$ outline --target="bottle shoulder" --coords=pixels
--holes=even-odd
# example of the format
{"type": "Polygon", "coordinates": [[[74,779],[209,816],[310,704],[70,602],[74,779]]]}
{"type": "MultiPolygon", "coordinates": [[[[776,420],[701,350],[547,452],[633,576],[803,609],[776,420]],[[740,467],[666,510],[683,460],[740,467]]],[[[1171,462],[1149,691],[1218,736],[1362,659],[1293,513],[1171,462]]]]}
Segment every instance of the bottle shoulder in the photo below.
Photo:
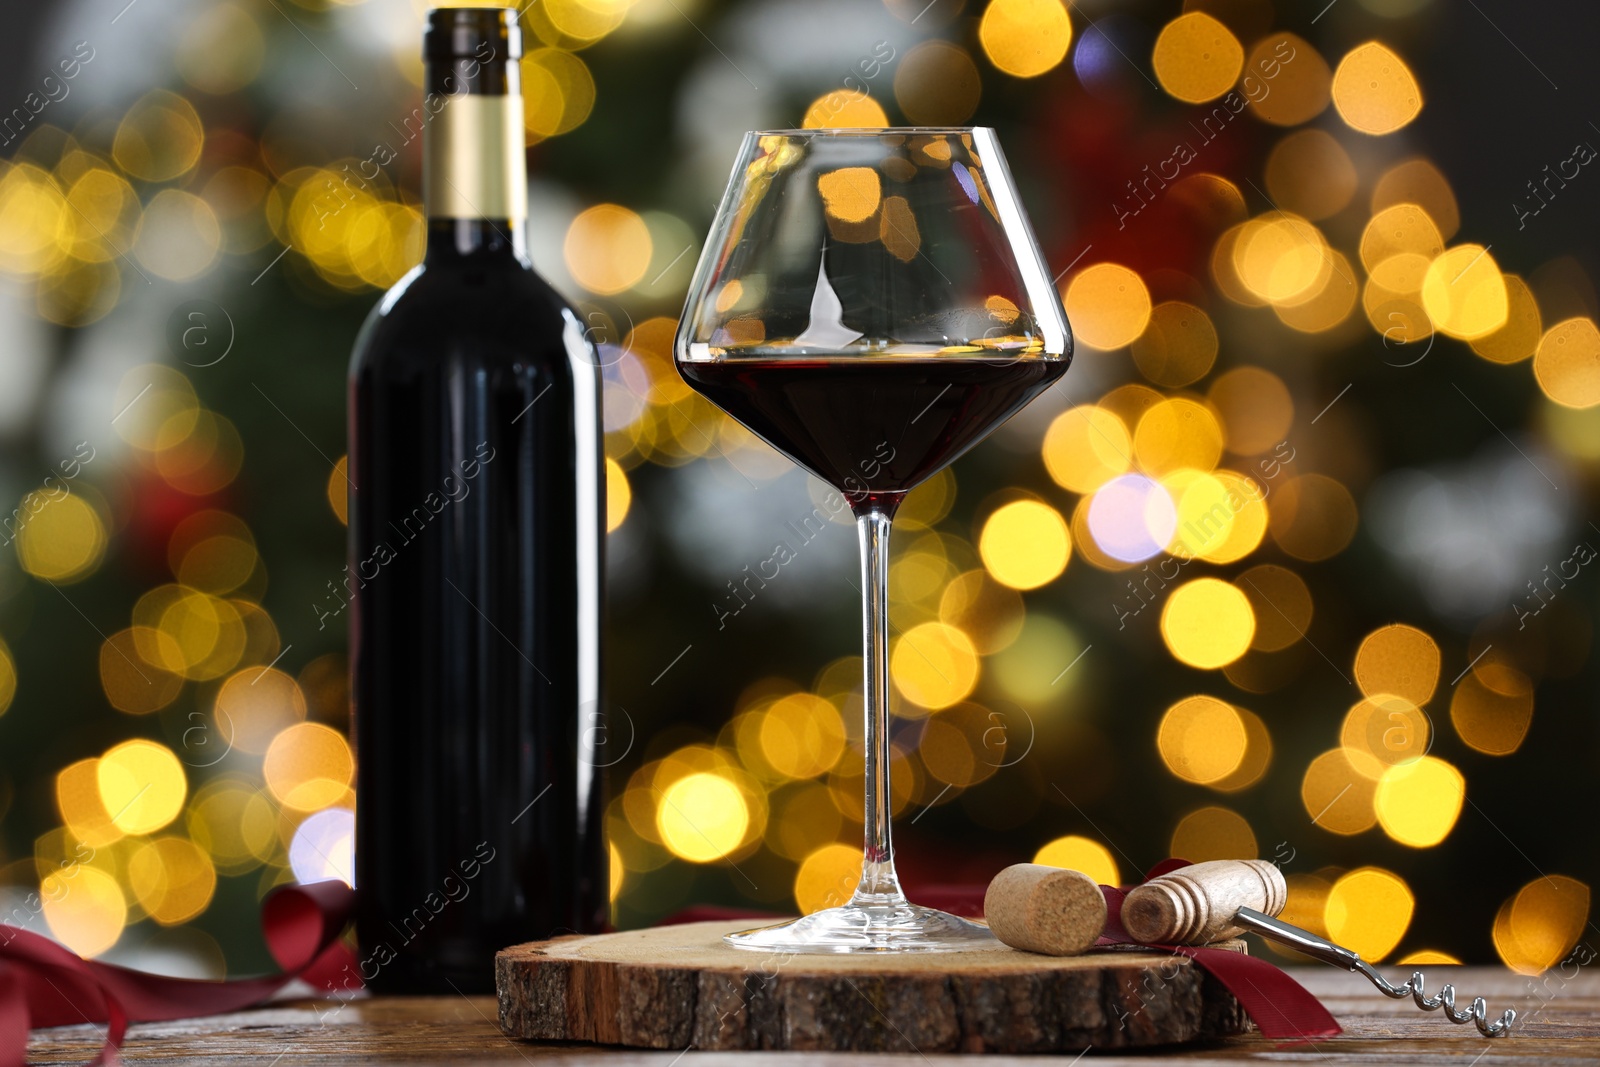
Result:
{"type": "Polygon", "coordinates": [[[420,264],[385,293],[368,315],[358,335],[351,361],[352,377],[376,361],[409,363],[469,352],[478,361],[497,362],[568,358],[571,332],[583,333],[579,319],[567,301],[537,273],[510,260],[487,264],[420,264]]]}

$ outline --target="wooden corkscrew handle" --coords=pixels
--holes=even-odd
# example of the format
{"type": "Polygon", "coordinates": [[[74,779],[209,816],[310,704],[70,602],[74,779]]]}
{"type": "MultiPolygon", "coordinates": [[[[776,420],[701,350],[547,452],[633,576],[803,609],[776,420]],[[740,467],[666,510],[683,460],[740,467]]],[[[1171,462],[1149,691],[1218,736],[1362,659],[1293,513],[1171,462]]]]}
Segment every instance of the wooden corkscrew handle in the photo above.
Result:
{"type": "Polygon", "coordinates": [[[1283,876],[1276,866],[1264,860],[1216,860],[1190,865],[1148,881],[1128,892],[1122,905],[1121,920],[1129,935],[1141,943],[1200,945],[1238,936],[1244,930],[1233,922],[1239,907],[1250,908],[1275,918],[1284,908],[1287,890],[1283,876]]]}

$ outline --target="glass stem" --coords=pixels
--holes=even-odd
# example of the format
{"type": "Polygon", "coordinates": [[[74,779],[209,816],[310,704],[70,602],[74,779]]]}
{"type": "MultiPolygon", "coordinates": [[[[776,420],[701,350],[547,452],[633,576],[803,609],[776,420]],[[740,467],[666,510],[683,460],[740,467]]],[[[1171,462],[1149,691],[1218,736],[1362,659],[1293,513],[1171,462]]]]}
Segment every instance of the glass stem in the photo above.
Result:
{"type": "Polygon", "coordinates": [[[854,905],[876,908],[903,906],[906,902],[894,868],[890,815],[892,809],[888,685],[888,556],[891,515],[874,507],[858,516],[862,566],[864,657],[865,788],[864,793],[864,854],[862,875],[852,901],[854,905]]]}

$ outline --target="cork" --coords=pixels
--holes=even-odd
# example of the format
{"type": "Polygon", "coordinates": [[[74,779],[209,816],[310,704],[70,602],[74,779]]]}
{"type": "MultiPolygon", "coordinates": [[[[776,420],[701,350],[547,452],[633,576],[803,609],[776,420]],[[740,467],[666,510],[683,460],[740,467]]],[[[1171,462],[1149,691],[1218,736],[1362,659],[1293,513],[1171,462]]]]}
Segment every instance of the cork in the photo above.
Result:
{"type": "Polygon", "coordinates": [[[1000,941],[1017,949],[1056,956],[1078,955],[1088,949],[1104,931],[1107,911],[1104,897],[1095,881],[1082,872],[1036,864],[1017,864],[1002,870],[991,882],[985,895],[985,915],[991,930],[1000,941]]]}

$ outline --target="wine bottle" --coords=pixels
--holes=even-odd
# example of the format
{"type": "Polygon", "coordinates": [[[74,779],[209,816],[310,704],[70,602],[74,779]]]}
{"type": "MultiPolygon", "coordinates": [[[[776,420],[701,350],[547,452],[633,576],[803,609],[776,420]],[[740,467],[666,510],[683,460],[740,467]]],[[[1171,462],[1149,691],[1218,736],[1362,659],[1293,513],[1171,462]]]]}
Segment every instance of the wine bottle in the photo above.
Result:
{"type": "Polygon", "coordinates": [[[598,357],[573,309],[531,267],[524,241],[526,185],[517,15],[504,9],[454,8],[431,11],[425,35],[424,174],[427,234],[424,261],[381,298],[357,338],[349,375],[350,658],[357,775],[356,861],[360,974],[373,989],[392,992],[493,992],[493,953],[507,945],[568,932],[595,932],[607,918],[608,888],[596,722],[601,706],[601,618],[605,495],[598,357]]]}

